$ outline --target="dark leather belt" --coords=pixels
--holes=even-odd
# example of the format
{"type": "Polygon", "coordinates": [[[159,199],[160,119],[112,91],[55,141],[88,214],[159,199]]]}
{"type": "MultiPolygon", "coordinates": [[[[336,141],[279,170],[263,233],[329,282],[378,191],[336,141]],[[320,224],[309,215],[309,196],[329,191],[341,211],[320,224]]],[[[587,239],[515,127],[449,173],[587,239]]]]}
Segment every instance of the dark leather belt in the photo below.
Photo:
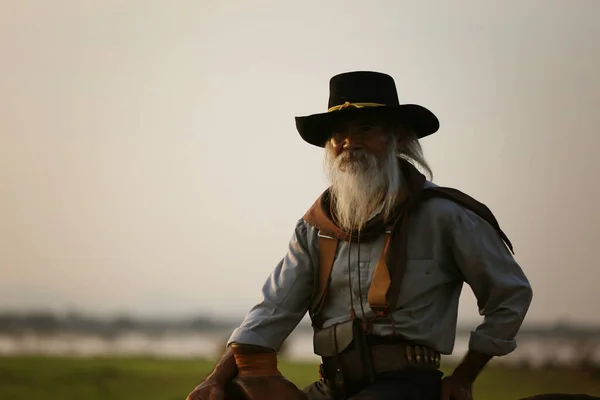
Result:
{"type": "Polygon", "coordinates": [[[440,353],[423,346],[419,346],[408,343],[391,343],[389,344],[375,344],[370,346],[373,363],[373,367],[376,373],[381,373],[404,369],[408,367],[415,368],[438,369],[440,366],[441,357],[440,353]]]}
{"type": "MultiPolygon", "coordinates": [[[[371,365],[374,373],[379,374],[407,369],[416,369],[437,370],[440,366],[441,357],[440,353],[423,346],[418,346],[409,342],[401,341],[403,342],[381,343],[374,343],[369,345],[372,362],[371,365]]],[[[336,384],[334,373],[331,370],[329,375],[325,369],[325,365],[321,364],[319,368],[320,378],[328,387],[335,391],[341,390],[339,385],[336,384]]],[[[344,384],[343,393],[347,391],[354,393],[364,389],[364,382],[360,383],[352,380],[351,378],[346,381],[344,377],[343,386],[344,384]]],[[[352,365],[347,365],[343,368],[352,368],[352,365]]]]}
{"type": "MultiPolygon", "coordinates": [[[[439,369],[441,360],[441,354],[426,347],[422,346],[418,346],[408,342],[394,342],[396,343],[376,344],[369,344],[373,368],[375,373],[382,373],[401,370],[407,368],[439,369]]],[[[319,370],[322,378],[329,383],[331,383],[323,369],[323,365],[321,365],[319,370]]]]}

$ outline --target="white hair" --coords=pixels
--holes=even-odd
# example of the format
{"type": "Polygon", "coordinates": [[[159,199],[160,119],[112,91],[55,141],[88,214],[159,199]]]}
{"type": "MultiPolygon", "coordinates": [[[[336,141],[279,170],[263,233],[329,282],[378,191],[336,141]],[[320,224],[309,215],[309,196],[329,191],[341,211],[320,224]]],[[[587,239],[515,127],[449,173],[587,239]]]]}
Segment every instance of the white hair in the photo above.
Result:
{"type": "Polygon", "coordinates": [[[433,172],[424,156],[422,147],[415,132],[399,126],[395,126],[390,137],[388,151],[384,157],[379,160],[374,155],[363,150],[345,151],[336,158],[331,141],[327,142],[325,148],[325,170],[331,185],[331,194],[338,225],[345,231],[361,230],[369,220],[375,210],[380,206],[385,219],[389,216],[396,202],[402,178],[398,162],[399,157],[424,171],[430,180],[433,176],[433,172]]]}
{"type": "Polygon", "coordinates": [[[415,132],[409,129],[402,129],[400,134],[401,140],[400,150],[398,152],[396,156],[407,161],[414,165],[417,168],[422,169],[430,181],[433,177],[433,173],[431,168],[424,156],[423,150],[421,145],[415,132]]]}
{"type": "Polygon", "coordinates": [[[397,160],[396,147],[396,139],[392,135],[386,156],[379,160],[374,155],[363,150],[356,150],[343,153],[336,157],[330,140],[326,143],[325,161],[326,173],[331,184],[331,194],[336,217],[339,227],[348,232],[355,230],[361,230],[369,220],[376,209],[381,206],[383,215],[386,219],[390,214],[396,201],[401,182],[401,174],[397,160]]]}

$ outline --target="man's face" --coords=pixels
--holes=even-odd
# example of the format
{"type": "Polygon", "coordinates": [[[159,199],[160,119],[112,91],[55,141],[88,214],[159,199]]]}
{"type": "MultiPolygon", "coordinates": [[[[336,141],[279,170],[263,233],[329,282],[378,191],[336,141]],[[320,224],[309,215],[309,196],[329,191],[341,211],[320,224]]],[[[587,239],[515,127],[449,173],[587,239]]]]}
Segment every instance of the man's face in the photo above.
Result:
{"type": "Polygon", "coordinates": [[[334,157],[341,156],[349,162],[354,161],[360,158],[362,154],[367,153],[380,160],[386,156],[389,150],[390,142],[390,135],[387,129],[383,123],[379,121],[371,119],[358,119],[340,123],[335,127],[330,140],[331,149],[334,157]]]}
{"type": "Polygon", "coordinates": [[[385,123],[378,122],[371,120],[356,120],[341,124],[334,129],[332,136],[325,146],[325,163],[327,175],[331,184],[331,190],[335,203],[336,216],[340,227],[345,230],[361,229],[368,220],[376,207],[383,202],[386,216],[395,202],[395,197],[400,184],[400,173],[396,153],[396,143],[385,123]]]}

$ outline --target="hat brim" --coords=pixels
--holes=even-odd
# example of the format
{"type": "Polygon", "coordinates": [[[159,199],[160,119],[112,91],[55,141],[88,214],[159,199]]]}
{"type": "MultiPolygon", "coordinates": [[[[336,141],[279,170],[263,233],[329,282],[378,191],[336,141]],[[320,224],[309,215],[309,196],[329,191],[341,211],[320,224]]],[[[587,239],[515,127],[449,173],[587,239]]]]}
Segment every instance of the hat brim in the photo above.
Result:
{"type": "Polygon", "coordinates": [[[423,138],[436,132],[439,128],[439,121],[433,113],[423,106],[412,104],[403,104],[394,106],[371,107],[357,108],[351,107],[341,110],[332,112],[316,114],[295,118],[297,130],[302,138],[310,144],[320,147],[324,147],[326,142],[331,136],[333,127],[335,123],[344,120],[360,117],[380,117],[391,118],[402,123],[414,131],[418,138],[423,138]]]}

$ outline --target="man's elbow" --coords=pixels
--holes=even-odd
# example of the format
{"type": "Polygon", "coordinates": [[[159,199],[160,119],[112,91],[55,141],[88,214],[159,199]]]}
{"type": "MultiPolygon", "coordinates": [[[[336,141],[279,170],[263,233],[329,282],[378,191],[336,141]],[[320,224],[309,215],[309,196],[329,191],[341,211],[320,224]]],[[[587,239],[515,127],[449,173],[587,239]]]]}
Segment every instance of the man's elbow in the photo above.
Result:
{"type": "Polygon", "coordinates": [[[533,291],[531,286],[528,282],[524,282],[515,290],[513,294],[511,303],[513,304],[510,308],[512,312],[516,314],[516,320],[518,320],[520,325],[525,318],[533,299],[533,291]]]}
{"type": "Polygon", "coordinates": [[[533,299],[533,290],[531,284],[527,281],[523,286],[521,290],[522,290],[522,294],[523,302],[525,305],[525,313],[528,310],[531,303],[533,299]]]}

